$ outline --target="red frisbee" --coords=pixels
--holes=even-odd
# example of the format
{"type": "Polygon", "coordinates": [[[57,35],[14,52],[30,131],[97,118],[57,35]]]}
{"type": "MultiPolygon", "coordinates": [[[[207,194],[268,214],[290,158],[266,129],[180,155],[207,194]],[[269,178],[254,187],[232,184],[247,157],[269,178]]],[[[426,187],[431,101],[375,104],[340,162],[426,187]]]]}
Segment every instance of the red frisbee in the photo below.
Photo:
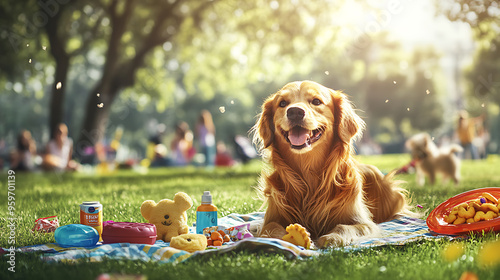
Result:
{"type": "Polygon", "coordinates": [[[500,216],[488,221],[481,221],[469,224],[461,224],[459,225],[449,224],[445,221],[445,217],[452,211],[452,208],[464,202],[467,202],[478,198],[482,193],[487,192],[489,193],[498,199],[500,198],[500,188],[496,187],[491,188],[484,188],[471,190],[457,195],[449,199],[442,203],[431,212],[427,218],[426,222],[430,230],[440,234],[468,234],[472,232],[487,232],[491,231],[498,232],[500,231],[500,216]]]}

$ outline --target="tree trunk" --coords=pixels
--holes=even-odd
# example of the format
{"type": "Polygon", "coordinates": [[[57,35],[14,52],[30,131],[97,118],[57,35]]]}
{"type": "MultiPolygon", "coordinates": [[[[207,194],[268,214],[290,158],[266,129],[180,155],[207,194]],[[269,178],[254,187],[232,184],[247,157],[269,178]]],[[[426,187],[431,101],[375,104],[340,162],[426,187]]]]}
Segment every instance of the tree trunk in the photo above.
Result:
{"type": "Polygon", "coordinates": [[[94,149],[95,145],[103,139],[108,125],[108,121],[112,104],[120,89],[120,88],[113,84],[110,78],[104,79],[92,90],[91,94],[88,98],[85,111],[85,115],[78,140],[74,144],[74,148],[75,156],[80,159],[84,163],[95,163],[95,156],[94,149]]]}
{"type": "MultiPolygon", "coordinates": [[[[108,49],[106,53],[106,62],[103,69],[103,75],[101,81],[91,93],[86,106],[85,115],[79,138],[75,145],[74,150],[78,157],[85,163],[95,163],[95,153],[90,156],[89,152],[92,151],[94,146],[102,140],[106,132],[107,124],[111,109],[111,105],[122,89],[132,86],[135,80],[135,74],[138,69],[143,66],[145,57],[153,48],[162,44],[171,37],[163,34],[164,30],[164,23],[171,15],[173,9],[180,1],[164,6],[165,13],[159,13],[152,29],[145,37],[136,39],[142,42],[141,46],[136,49],[136,55],[128,61],[120,61],[121,47],[121,39],[126,30],[126,25],[130,18],[134,10],[134,1],[126,1],[123,13],[117,13],[117,7],[118,1],[113,1],[110,5],[111,21],[113,28],[108,44],[108,49]]],[[[194,12],[197,14],[204,12],[201,6],[194,12]]],[[[178,29],[181,25],[182,21],[180,20],[175,22],[178,29]]]]}
{"type": "Polygon", "coordinates": [[[70,62],[70,57],[65,49],[65,38],[60,35],[58,31],[59,24],[62,12],[60,9],[59,11],[49,18],[45,27],[50,44],[50,51],[55,61],[55,80],[51,92],[49,120],[50,138],[53,138],[55,129],[59,123],[63,123],[64,102],[66,89],[66,85],[70,62]]]}
{"type": "Polygon", "coordinates": [[[64,55],[60,55],[55,58],[56,62],[56,66],[55,79],[54,84],[51,90],[49,121],[50,137],[53,140],[55,129],[59,124],[63,122],[64,112],[64,103],[65,97],[67,76],[69,68],[69,58],[64,55]]]}

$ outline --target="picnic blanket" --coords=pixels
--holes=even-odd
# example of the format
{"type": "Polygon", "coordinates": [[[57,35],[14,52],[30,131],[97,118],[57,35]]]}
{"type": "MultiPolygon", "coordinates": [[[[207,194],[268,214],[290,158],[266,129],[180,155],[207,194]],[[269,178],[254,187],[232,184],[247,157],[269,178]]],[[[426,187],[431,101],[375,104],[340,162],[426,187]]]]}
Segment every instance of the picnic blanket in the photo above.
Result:
{"type": "MultiPolygon", "coordinates": [[[[282,240],[265,238],[249,238],[239,241],[226,243],[221,247],[211,247],[206,250],[191,253],[169,247],[169,243],[158,240],[154,245],[123,243],[107,244],[90,247],[77,247],[63,248],[54,243],[17,248],[16,250],[22,252],[43,252],[41,259],[48,261],[74,261],[84,259],[92,261],[101,261],[107,259],[118,259],[152,261],[167,263],[177,263],[201,256],[206,255],[222,254],[239,251],[273,253],[281,254],[288,258],[306,258],[319,255],[329,250],[309,250],[282,240]]],[[[344,247],[335,249],[347,251],[386,245],[403,245],[407,243],[425,239],[448,238],[456,238],[456,236],[438,235],[430,232],[424,220],[402,216],[393,220],[379,224],[382,233],[381,237],[362,240],[344,247]]],[[[243,215],[239,214],[231,214],[220,219],[218,224],[226,227],[230,227],[247,223],[259,223],[263,221],[264,215],[263,211],[243,215]]],[[[194,226],[189,231],[194,232],[194,226]]]]}

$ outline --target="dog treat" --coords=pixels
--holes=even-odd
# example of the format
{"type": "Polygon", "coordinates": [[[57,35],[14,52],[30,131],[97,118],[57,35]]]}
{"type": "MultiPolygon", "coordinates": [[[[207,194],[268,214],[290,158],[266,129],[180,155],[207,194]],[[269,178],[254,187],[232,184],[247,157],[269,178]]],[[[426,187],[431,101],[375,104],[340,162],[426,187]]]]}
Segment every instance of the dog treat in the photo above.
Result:
{"type": "Polygon", "coordinates": [[[476,222],[484,220],[490,220],[497,217],[498,215],[492,211],[487,211],[489,212],[485,213],[482,211],[478,211],[474,217],[474,221],[476,222]]]}
{"type": "Polygon", "coordinates": [[[483,196],[487,199],[491,201],[493,203],[498,205],[498,199],[496,198],[492,195],[489,193],[486,192],[482,193],[482,195],[483,196]]]}
{"type": "Polygon", "coordinates": [[[467,220],[463,217],[457,217],[457,219],[452,223],[456,225],[465,223],[466,221],[467,220]]]}
{"type": "Polygon", "coordinates": [[[221,246],[225,243],[231,241],[231,237],[226,233],[228,231],[222,226],[214,226],[212,227],[208,227],[203,229],[203,235],[206,237],[208,246],[221,246]]]}
{"type": "Polygon", "coordinates": [[[473,206],[469,206],[467,210],[463,207],[460,207],[458,211],[458,215],[466,219],[474,217],[474,216],[476,212],[474,207],[473,206]]]}
{"type": "Polygon", "coordinates": [[[492,211],[498,214],[499,212],[499,210],[497,206],[491,203],[483,203],[481,206],[481,210],[482,208],[483,212],[492,211]]]}
{"type": "Polygon", "coordinates": [[[449,215],[445,217],[445,221],[448,223],[453,223],[457,218],[456,214],[450,213],[449,215]]]}
{"type": "Polygon", "coordinates": [[[470,201],[470,205],[472,205],[475,209],[476,211],[480,211],[481,209],[481,204],[478,203],[474,201],[472,201],[471,203],[470,201]]]}
{"type": "Polygon", "coordinates": [[[467,202],[460,203],[460,204],[453,207],[451,212],[446,216],[444,217],[444,221],[450,224],[459,225],[457,224],[471,223],[483,221],[487,221],[498,217],[500,210],[500,206],[497,198],[490,194],[491,193],[483,192],[479,198],[471,200],[467,202]]]}

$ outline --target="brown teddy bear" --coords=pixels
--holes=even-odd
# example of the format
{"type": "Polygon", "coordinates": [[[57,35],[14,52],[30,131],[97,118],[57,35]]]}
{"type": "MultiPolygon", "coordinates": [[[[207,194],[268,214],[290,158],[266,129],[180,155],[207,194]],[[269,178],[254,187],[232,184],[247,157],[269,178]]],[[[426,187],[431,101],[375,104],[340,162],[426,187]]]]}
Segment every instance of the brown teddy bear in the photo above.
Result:
{"type": "Polygon", "coordinates": [[[179,192],[175,194],[173,201],[169,199],[164,199],[156,203],[151,200],[144,201],[141,206],[141,213],[144,218],[156,226],[157,232],[157,240],[161,239],[166,242],[170,242],[171,238],[179,235],[188,233],[187,215],[186,211],[193,206],[192,200],[185,192],[179,192]]]}

